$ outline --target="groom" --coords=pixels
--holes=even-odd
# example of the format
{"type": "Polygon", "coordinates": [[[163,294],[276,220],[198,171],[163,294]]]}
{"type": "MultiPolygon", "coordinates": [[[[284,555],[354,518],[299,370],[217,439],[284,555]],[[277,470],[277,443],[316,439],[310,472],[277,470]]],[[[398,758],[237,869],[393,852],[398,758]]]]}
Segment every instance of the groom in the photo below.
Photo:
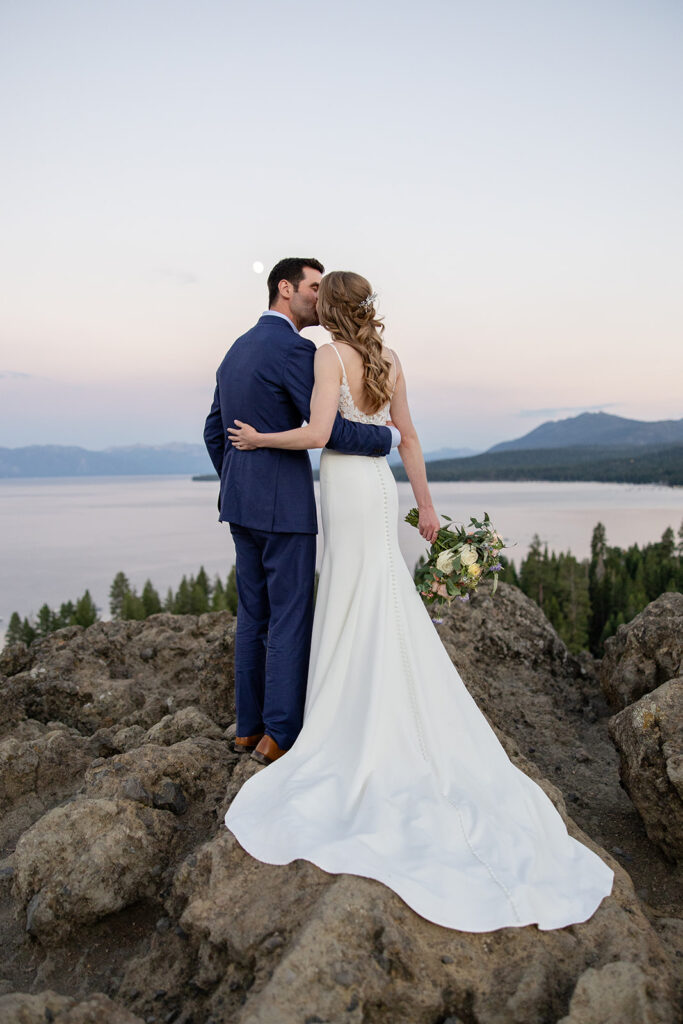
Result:
{"type": "MultiPolygon", "coordinates": [[[[235,545],[238,609],[235,645],[235,691],[237,723],[233,749],[268,765],[292,746],[302,726],[312,628],[317,522],[311,465],[307,450],[272,449],[240,450],[231,446],[227,430],[237,418],[267,433],[296,428],[309,419],[316,346],[298,333],[305,327],[318,325],[317,291],[324,268],[316,259],[291,258],[280,261],[268,276],[269,306],[256,325],[234,342],[217,370],[213,403],[205,424],[204,439],[213,464],[220,477],[219,521],[228,521],[235,545]]],[[[395,428],[351,422],[338,414],[327,447],[340,452],[372,456],[386,455],[401,440],[395,428]]]]}

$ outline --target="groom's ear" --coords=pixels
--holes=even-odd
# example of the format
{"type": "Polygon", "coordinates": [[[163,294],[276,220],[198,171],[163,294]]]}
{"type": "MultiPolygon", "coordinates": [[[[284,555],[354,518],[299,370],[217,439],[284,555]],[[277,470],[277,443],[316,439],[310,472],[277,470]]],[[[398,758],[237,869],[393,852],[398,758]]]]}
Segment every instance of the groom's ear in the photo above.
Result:
{"type": "Polygon", "coordinates": [[[278,284],[278,289],[279,293],[282,297],[289,300],[294,292],[294,288],[291,282],[286,279],[282,279],[278,284]]]}

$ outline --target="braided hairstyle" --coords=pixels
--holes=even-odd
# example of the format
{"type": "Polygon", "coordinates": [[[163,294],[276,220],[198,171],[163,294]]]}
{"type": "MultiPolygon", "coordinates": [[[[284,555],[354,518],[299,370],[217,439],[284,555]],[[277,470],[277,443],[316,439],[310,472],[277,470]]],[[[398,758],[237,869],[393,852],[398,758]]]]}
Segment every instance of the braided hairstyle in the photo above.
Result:
{"type": "Polygon", "coordinates": [[[334,339],[351,345],[362,356],[364,371],[363,386],[370,414],[376,412],[390,400],[392,392],[389,381],[392,363],[383,354],[382,334],[384,327],[376,312],[374,304],[374,294],[368,281],[360,275],[349,271],[333,271],[322,277],[318,291],[317,308],[320,324],[331,333],[334,339]]]}

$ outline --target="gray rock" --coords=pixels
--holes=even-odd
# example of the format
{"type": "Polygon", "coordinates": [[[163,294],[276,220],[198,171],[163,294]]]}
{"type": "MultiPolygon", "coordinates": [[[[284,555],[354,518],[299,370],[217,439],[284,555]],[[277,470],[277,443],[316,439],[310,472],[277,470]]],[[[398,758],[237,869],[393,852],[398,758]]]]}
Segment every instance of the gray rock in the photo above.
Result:
{"type": "Polygon", "coordinates": [[[145,736],[145,742],[169,745],[200,735],[219,740],[223,737],[224,731],[204,713],[196,707],[189,706],[171,714],[167,715],[148,730],[145,736]]]}
{"type": "Polygon", "coordinates": [[[671,860],[683,860],[683,676],[664,683],[611,718],[608,723],[609,734],[619,753],[621,782],[639,812],[649,836],[671,860]]]}
{"type": "Polygon", "coordinates": [[[148,731],[139,725],[135,724],[114,731],[113,741],[119,753],[134,749],[140,746],[144,741],[148,731]]]}
{"type": "Polygon", "coordinates": [[[135,801],[148,806],[158,806],[153,800],[152,794],[145,788],[140,779],[135,776],[129,776],[123,782],[121,789],[121,794],[123,798],[135,801]]]}
{"type": "Polygon", "coordinates": [[[58,729],[48,729],[32,738],[20,739],[8,737],[0,742],[0,849],[12,843],[46,811],[76,792],[82,781],[85,770],[92,761],[92,751],[89,741],[74,729],[62,727],[58,729]]]}
{"type": "Polygon", "coordinates": [[[85,791],[89,796],[138,799],[128,794],[143,790],[152,795],[154,805],[174,809],[174,813],[181,813],[178,808],[189,799],[194,803],[197,811],[208,814],[208,804],[217,790],[225,789],[234,757],[224,741],[199,736],[166,746],[149,743],[108,759],[104,764],[89,767],[85,774],[85,791]]]}
{"type": "Polygon", "coordinates": [[[166,812],[146,808],[132,801],[82,798],[49,812],[22,835],[16,847],[13,893],[27,914],[27,930],[45,942],[58,941],[81,925],[90,923],[157,891],[154,868],[167,862],[175,829],[174,817],[166,812]]]}
{"type": "Polygon", "coordinates": [[[603,689],[613,709],[619,711],[668,680],[683,674],[683,594],[671,592],[662,595],[650,604],[628,624],[619,626],[616,634],[605,642],[605,655],[601,663],[600,678],[603,689]]]}
{"type": "Polygon", "coordinates": [[[141,622],[129,621],[97,622],[87,630],[72,626],[33,643],[29,649],[17,644],[0,654],[0,672],[9,678],[1,687],[6,710],[12,709],[11,728],[23,715],[43,722],[56,719],[89,734],[106,727],[124,728],[137,724],[147,731],[175,707],[194,704],[223,729],[235,718],[233,658],[235,619],[228,611],[196,617],[159,614],[141,622]]]}
{"type": "Polygon", "coordinates": [[[187,809],[187,800],[180,786],[168,779],[162,781],[159,789],[154,792],[153,797],[153,803],[156,808],[170,811],[175,814],[180,815],[184,813],[187,809]]]}
{"type": "Polygon", "coordinates": [[[588,968],[579,979],[571,999],[569,1014],[561,1019],[557,1024],[645,1024],[660,1024],[663,1019],[660,1009],[652,1002],[648,989],[648,979],[643,970],[636,964],[620,960],[607,964],[600,969],[588,968]]]}

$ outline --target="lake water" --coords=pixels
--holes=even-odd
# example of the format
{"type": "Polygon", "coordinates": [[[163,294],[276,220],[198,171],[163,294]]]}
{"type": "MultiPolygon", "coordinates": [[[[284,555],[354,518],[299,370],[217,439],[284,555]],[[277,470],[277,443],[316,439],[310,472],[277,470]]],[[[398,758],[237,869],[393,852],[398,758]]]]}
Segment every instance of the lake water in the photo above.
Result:
{"type": "MultiPolygon", "coordinates": [[[[53,608],[89,589],[104,618],[108,617],[108,592],[114,575],[121,569],[139,589],[149,577],[163,596],[169,586],[176,588],[183,574],[195,573],[202,564],[212,578],[216,573],[226,576],[235,558],[229,527],[216,521],[217,482],[194,482],[186,476],[137,476],[12,480],[0,481],[0,634],[14,609],[23,616],[34,614],[45,601],[53,608]]],[[[535,532],[554,550],[570,550],[579,558],[589,555],[591,533],[598,520],[606,525],[608,542],[622,546],[658,540],[667,525],[677,531],[683,517],[683,489],[646,485],[622,485],[591,483],[562,483],[452,482],[431,485],[435,508],[460,522],[487,512],[511,548],[504,553],[519,565],[535,532]]],[[[426,546],[416,530],[401,520],[414,502],[410,485],[399,484],[400,510],[399,535],[403,555],[411,569],[426,546]]],[[[318,544],[318,561],[322,554],[322,532],[318,544]]]]}

